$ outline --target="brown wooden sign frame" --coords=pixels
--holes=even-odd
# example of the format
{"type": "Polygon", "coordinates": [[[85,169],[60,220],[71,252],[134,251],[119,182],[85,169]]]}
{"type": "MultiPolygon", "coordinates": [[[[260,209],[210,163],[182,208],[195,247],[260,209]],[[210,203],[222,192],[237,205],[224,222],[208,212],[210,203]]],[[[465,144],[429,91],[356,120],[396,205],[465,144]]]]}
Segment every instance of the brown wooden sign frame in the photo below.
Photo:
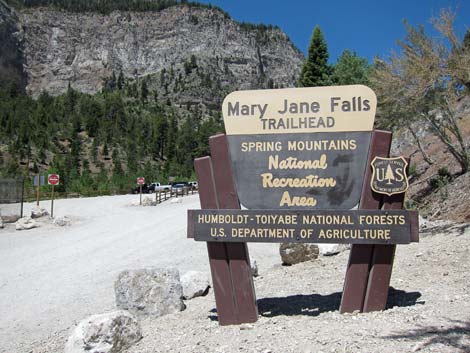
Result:
{"type": "MultiPolygon", "coordinates": [[[[257,318],[257,307],[247,245],[245,242],[228,242],[218,241],[207,243],[219,324],[225,325],[255,322],[257,318]]],[[[348,263],[340,308],[341,313],[357,311],[362,312],[384,310],[386,306],[396,245],[356,244],[352,246],[348,263]]],[[[199,194],[202,209],[240,209],[231,167],[226,134],[220,134],[209,138],[211,156],[195,159],[195,167],[199,185],[199,194]]],[[[360,210],[399,210],[403,208],[404,194],[388,196],[375,193],[370,189],[371,169],[369,166],[363,183],[360,205],[360,210]]],[[[373,130],[368,158],[368,166],[375,156],[389,157],[392,133],[385,131],[373,130]]],[[[188,234],[194,233],[194,223],[188,222],[188,234]]],[[[419,236],[415,233],[412,241],[419,241],[419,236]]],[[[417,217],[411,217],[410,222],[417,223],[417,217]]],[[[412,228],[417,228],[418,224],[412,224],[412,228]]]]}

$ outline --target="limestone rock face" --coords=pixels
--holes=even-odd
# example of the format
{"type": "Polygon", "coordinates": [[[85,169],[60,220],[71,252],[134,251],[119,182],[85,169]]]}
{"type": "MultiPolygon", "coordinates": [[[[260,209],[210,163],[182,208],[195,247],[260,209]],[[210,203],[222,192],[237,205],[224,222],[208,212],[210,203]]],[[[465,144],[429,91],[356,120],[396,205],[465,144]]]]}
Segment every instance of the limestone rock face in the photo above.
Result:
{"type": "Polygon", "coordinates": [[[115,294],[116,304],[119,309],[129,310],[132,313],[138,315],[147,315],[157,317],[181,311],[186,308],[182,300],[183,293],[178,270],[173,268],[167,269],[150,268],[146,269],[124,271],[120,273],[115,284],[115,294]]]}
{"type": "Polygon", "coordinates": [[[283,265],[291,265],[296,264],[301,262],[310,261],[318,258],[319,253],[319,249],[317,245],[313,244],[293,243],[284,243],[280,245],[280,253],[283,265]]]}
{"type": "Polygon", "coordinates": [[[125,311],[120,310],[109,313],[94,315],[80,322],[69,338],[64,349],[64,353],[117,353],[122,352],[138,341],[142,338],[142,332],[139,324],[131,314],[125,311]]]}
{"type": "Polygon", "coordinates": [[[19,82],[22,87],[25,85],[25,77],[23,71],[22,35],[22,29],[16,12],[11,8],[2,0],[0,0],[0,86],[13,80],[14,81],[19,82]]]}
{"type": "Polygon", "coordinates": [[[291,87],[295,84],[304,56],[280,29],[250,27],[241,25],[219,10],[178,5],[158,12],[127,12],[115,11],[107,15],[95,13],[75,13],[44,8],[24,9],[18,15],[23,33],[21,43],[24,48],[25,69],[27,77],[27,92],[37,97],[43,89],[54,95],[65,92],[70,81],[71,88],[93,94],[102,88],[104,78],[111,77],[113,70],[117,76],[120,70],[126,78],[148,77],[150,86],[163,78],[166,86],[158,90],[159,96],[176,100],[183,104],[195,104],[202,101],[205,105],[218,104],[225,95],[232,90],[267,87],[291,87]],[[178,91],[173,85],[178,81],[178,91]]]}

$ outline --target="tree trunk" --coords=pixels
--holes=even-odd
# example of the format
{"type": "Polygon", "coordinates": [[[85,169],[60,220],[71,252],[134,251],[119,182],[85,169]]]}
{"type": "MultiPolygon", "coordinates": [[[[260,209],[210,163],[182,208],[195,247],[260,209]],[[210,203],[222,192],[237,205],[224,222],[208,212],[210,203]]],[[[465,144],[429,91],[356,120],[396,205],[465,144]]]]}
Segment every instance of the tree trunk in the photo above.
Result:
{"type": "Polygon", "coordinates": [[[434,163],[430,157],[428,156],[423,147],[421,143],[420,139],[415,132],[411,126],[412,125],[407,125],[407,128],[410,132],[413,137],[420,152],[421,153],[424,160],[428,165],[432,165],[434,163]]]}
{"type": "MultiPolygon", "coordinates": [[[[469,156],[466,150],[460,151],[456,149],[446,131],[446,128],[438,123],[435,118],[431,117],[427,114],[423,114],[425,119],[429,122],[434,131],[439,138],[446,146],[449,151],[456,159],[460,165],[462,170],[461,169],[462,174],[466,173],[469,170],[470,164],[469,156]]],[[[456,128],[460,131],[458,127],[456,128]]]]}

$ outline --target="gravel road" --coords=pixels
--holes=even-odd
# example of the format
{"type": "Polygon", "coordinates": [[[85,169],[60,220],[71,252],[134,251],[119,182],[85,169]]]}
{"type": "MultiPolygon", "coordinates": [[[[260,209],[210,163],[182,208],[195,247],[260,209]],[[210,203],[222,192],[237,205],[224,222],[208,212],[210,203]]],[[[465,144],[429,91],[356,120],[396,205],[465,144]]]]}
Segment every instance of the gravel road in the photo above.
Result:
{"type": "MultiPolygon", "coordinates": [[[[17,232],[12,224],[0,230],[0,353],[29,352],[41,348],[40,342],[51,342],[63,339],[75,324],[89,315],[114,309],[114,296],[113,285],[119,271],[152,266],[178,268],[181,274],[189,270],[197,270],[209,272],[206,245],[186,238],[186,209],[200,208],[197,194],[185,197],[181,203],[166,202],[155,207],[131,206],[139,200],[137,195],[116,196],[60,200],[55,202],[55,217],[68,215],[72,220],[72,226],[60,227],[45,222],[40,228],[17,232]]],[[[279,261],[277,246],[258,244],[249,248],[261,268],[271,267],[279,261]]],[[[61,351],[49,348],[43,351],[49,353],[61,351]]],[[[27,204],[25,210],[27,215],[33,204],[27,204]]],[[[50,204],[45,202],[41,206],[48,208],[50,204]]]]}

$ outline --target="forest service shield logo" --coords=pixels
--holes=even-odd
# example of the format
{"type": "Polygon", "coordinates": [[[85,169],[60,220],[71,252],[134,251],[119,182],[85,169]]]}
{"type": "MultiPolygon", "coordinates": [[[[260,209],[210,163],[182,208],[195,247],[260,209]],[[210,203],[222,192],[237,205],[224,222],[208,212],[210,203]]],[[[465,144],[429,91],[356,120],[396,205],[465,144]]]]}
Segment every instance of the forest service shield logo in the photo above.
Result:
{"type": "Polygon", "coordinates": [[[375,157],[371,163],[372,170],[371,187],[374,192],[389,195],[404,193],[408,188],[408,178],[406,172],[407,166],[408,164],[404,157],[400,156],[401,157],[389,158],[375,157]]]}

